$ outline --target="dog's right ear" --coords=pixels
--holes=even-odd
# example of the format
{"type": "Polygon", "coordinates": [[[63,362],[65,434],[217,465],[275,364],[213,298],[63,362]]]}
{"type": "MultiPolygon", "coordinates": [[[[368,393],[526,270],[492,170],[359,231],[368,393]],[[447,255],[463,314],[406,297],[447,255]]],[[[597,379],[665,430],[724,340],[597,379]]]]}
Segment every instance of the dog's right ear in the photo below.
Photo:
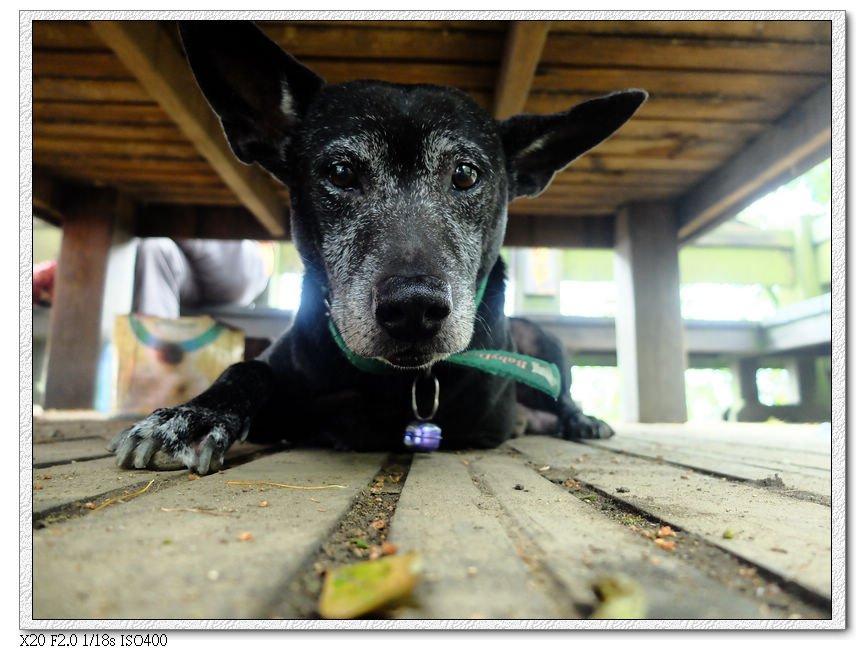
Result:
{"type": "Polygon", "coordinates": [[[246,164],[257,162],[269,169],[281,162],[293,127],[303,116],[311,98],[326,83],[320,77],[299,63],[251,23],[236,21],[179,21],[179,29],[188,60],[196,80],[208,102],[220,119],[230,146],[237,157],[246,164]]]}

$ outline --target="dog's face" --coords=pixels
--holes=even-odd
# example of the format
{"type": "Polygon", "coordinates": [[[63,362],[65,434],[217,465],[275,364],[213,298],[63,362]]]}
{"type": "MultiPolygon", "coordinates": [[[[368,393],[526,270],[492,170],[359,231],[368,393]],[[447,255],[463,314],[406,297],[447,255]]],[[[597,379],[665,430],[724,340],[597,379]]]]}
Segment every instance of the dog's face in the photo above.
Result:
{"type": "Polygon", "coordinates": [[[249,23],[181,23],[181,33],[195,77],[222,122],[233,151],[244,163],[258,162],[290,187],[293,238],[309,271],[321,279],[322,295],[303,298],[327,300],[333,322],[349,349],[357,355],[381,359],[398,367],[424,367],[466,348],[475,329],[476,295],[496,260],[504,236],[507,204],[512,198],[540,194],[557,171],[613,133],[645,99],[644,91],[629,91],[586,102],[564,113],[546,116],[522,115],[497,123],[465,94],[447,87],[394,85],[381,82],[360,81],[331,86],[286,54],[249,23]]]}
{"type": "Polygon", "coordinates": [[[302,128],[297,133],[291,155],[292,230],[305,258],[317,260],[326,274],[331,315],[347,346],[361,356],[379,358],[399,367],[426,366],[467,347],[474,329],[475,297],[478,287],[494,263],[503,238],[508,190],[503,150],[495,122],[462,93],[444,88],[356,82],[322,89],[308,109],[302,128]]]}

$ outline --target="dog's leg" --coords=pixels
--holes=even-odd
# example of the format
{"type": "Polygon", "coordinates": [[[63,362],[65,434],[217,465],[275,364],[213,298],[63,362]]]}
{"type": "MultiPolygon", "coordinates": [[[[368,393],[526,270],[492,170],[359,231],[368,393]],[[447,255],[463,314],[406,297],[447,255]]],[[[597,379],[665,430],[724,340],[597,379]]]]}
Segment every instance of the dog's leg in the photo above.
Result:
{"type": "Polygon", "coordinates": [[[525,386],[518,386],[517,399],[524,411],[522,415],[526,424],[525,433],[530,434],[549,435],[571,440],[609,438],[614,434],[612,428],[602,420],[585,414],[570,396],[570,368],[565,359],[565,353],[559,341],[534,323],[526,319],[512,318],[510,322],[512,336],[518,352],[554,363],[559,369],[562,379],[562,390],[557,400],[525,386]]]}
{"type": "Polygon", "coordinates": [[[108,446],[109,451],[115,452],[118,466],[125,468],[168,468],[172,463],[176,466],[185,466],[201,475],[217,471],[223,466],[225,452],[234,442],[246,438],[253,418],[273,393],[274,379],[271,368],[263,361],[249,361],[233,365],[226,369],[211,387],[191,401],[176,407],[159,409],[141,421],[117,435],[108,446]],[[169,456],[170,462],[165,462],[164,455],[169,456]]]}

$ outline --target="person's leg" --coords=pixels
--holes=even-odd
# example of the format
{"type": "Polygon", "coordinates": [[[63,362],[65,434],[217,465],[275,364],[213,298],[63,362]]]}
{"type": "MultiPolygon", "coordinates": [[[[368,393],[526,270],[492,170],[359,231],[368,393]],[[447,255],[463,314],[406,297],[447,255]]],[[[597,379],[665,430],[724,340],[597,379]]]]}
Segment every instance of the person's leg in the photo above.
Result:
{"type": "Polygon", "coordinates": [[[167,238],[144,238],[139,243],[136,260],[135,275],[135,285],[133,293],[133,312],[142,314],[167,318],[179,318],[181,303],[195,304],[199,301],[200,295],[189,261],[175,242],[167,238]]]}
{"type": "Polygon", "coordinates": [[[203,240],[181,240],[178,244],[192,267],[199,291],[199,301],[201,305],[245,305],[250,303],[265,289],[268,279],[259,245],[255,241],[203,240]]]}

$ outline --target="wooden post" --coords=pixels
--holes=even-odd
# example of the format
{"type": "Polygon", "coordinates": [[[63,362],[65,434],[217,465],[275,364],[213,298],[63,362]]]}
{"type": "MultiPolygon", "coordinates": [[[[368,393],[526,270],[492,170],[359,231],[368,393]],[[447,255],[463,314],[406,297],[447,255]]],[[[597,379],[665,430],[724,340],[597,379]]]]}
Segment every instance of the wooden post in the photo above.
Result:
{"type": "Polygon", "coordinates": [[[59,409],[93,409],[100,349],[102,308],[107,264],[113,229],[116,195],[115,191],[93,188],[76,188],[65,198],[62,207],[64,217],[63,234],[50,321],[50,333],[45,395],[45,407],[59,409]]]}
{"type": "Polygon", "coordinates": [[[759,367],[759,360],[755,357],[735,359],[731,364],[731,370],[733,373],[736,386],[744,407],[752,407],[760,404],[756,374],[759,367]]]}
{"type": "Polygon", "coordinates": [[[615,274],[618,291],[618,311],[616,321],[616,338],[618,363],[622,376],[624,417],[626,421],[647,422],[685,422],[687,417],[684,376],[686,365],[683,324],[680,307],[677,228],[671,204],[662,202],[628,204],[617,214],[615,274]]]}

